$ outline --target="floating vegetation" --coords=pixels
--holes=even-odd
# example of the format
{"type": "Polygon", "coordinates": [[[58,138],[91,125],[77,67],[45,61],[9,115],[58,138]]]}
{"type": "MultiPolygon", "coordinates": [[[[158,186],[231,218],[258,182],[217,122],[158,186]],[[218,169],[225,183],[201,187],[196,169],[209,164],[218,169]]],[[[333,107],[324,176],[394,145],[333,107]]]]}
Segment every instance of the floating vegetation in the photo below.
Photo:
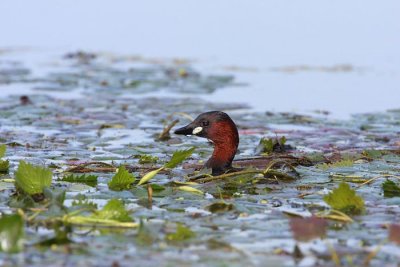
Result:
{"type": "Polygon", "coordinates": [[[399,227],[400,110],[356,115],[348,120],[331,120],[325,116],[315,117],[292,113],[257,113],[243,109],[246,105],[211,103],[197,97],[187,98],[187,93],[205,94],[236,85],[232,76],[205,75],[196,71],[185,61],[163,61],[138,57],[125,57],[78,51],[52,65],[51,73],[27,69],[21,61],[17,64],[0,59],[0,84],[16,91],[24,87],[24,94],[0,98],[1,129],[0,134],[0,256],[2,265],[59,266],[118,266],[131,265],[212,266],[263,266],[267,261],[272,266],[368,266],[400,265],[399,227]],[[241,134],[239,149],[233,165],[237,170],[213,177],[203,167],[213,150],[210,144],[198,138],[187,138],[172,134],[178,120],[187,121],[206,110],[224,110],[232,116],[241,134]],[[166,92],[162,97],[141,95],[161,91],[166,92]],[[169,97],[167,92],[185,93],[182,97],[169,97]],[[279,136],[270,138],[272,132],[279,136]]]}
{"type": "Polygon", "coordinates": [[[18,168],[15,174],[15,181],[16,187],[26,194],[31,195],[35,195],[42,194],[45,187],[50,187],[52,180],[52,172],[47,168],[33,165],[24,161],[20,161],[18,168]]]}
{"type": "Polygon", "coordinates": [[[185,150],[183,150],[175,151],[172,156],[170,160],[163,166],[155,170],[149,172],[142,177],[137,185],[141,185],[147,182],[151,179],[161,171],[165,169],[170,169],[175,167],[180,163],[183,161],[192,154],[195,149],[193,146],[192,148],[185,150]]]}
{"type": "Polygon", "coordinates": [[[130,189],[133,183],[136,179],[133,175],[126,170],[124,166],[120,166],[117,173],[113,176],[111,180],[108,184],[108,187],[112,190],[116,191],[120,191],[130,189]]]}
{"type": "Polygon", "coordinates": [[[395,183],[389,179],[382,184],[382,186],[383,192],[385,197],[400,197],[400,187],[395,183]]]}
{"type": "Polygon", "coordinates": [[[285,136],[280,137],[282,138],[261,138],[259,142],[259,144],[256,149],[256,154],[260,154],[267,155],[272,153],[273,152],[284,152],[293,147],[286,145],[286,141],[287,141],[285,136]]]}
{"type": "Polygon", "coordinates": [[[326,171],[327,170],[333,168],[338,168],[349,167],[353,166],[354,162],[352,159],[343,159],[333,163],[324,163],[317,165],[317,167],[322,169],[326,171]]]}
{"type": "Polygon", "coordinates": [[[340,183],[338,188],[334,189],[331,193],[324,197],[324,201],[328,204],[334,209],[341,211],[347,214],[359,214],[363,213],[365,209],[364,202],[363,198],[356,194],[355,190],[351,189],[347,183],[343,182],[340,183]]]}
{"type": "Polygon", "coordinates": [[[66,175],[62,177],[63,178],[59,180],[62,181],[72,183],[81,183],[94,187],[98,184],[97,183],[98,176],[94,175],[86,175],[88,174],[79,175],[69,174],[71,175],[66,175]]]}

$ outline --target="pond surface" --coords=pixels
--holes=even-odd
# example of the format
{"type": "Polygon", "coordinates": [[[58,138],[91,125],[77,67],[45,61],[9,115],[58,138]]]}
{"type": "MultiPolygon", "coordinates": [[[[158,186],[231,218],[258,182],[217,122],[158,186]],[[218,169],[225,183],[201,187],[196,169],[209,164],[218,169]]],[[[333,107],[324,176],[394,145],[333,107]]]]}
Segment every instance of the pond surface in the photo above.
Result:
{"type": "MultiPolygon", "coordinates": [[[[400,262],[400,246],[385,241],[388,236],[387,224],[400,222],[400,197],[384,198],[381,185],[389,175],[398,177],[400,166],[400,110],[354,115],[347,119],[339,119],[321,112],[308,115],[289,112],[271,112],[268,107],[261,112],[261,106],[254,101],[254,108],[228,95],[238,95],[252,87],[236,77],[234,71],[215,72],[201,71],[202,67],[185,60],[156,60],[141,57],[71,52],[53,55],[32,51],[4,51],[0,56],[0,87],[3,93],[0,99],[0,141],[8,145],[6,157],[10,162],[10,173],[0,180],[0,212],[10,213],[15,210],[10,203],[15,186],[6,179],[12,178],[20,160],[52,168],[54,175],[52,190],[66,190],[65,206],[71,208],[73,201],[89,201],[101,208],[112,198],[122,199],[135,222],[142,221],[146,229],[107,231],[94,228],[77,227],[68,235],[72,242],[66,245],[55,245],[45,248],[35,246],[38,242],[54,237],[53,228],[26,226],[26,245],[23,253],[14,255],[1,254],[0,265],[128,266],[137,265],[186,266],[263,266],[267,261],[272,266],[333,266],[332,249],[336,252],[344,266],[360,266],[374,250],[380,250],[370,261],[372,265],[397,266],[400,262]],[[317,164],[295,167],[300,176],[294,181],[275,180],[259,183],[256,176],[194,185],[205,194],[195,194],[177,189],[175,182],[182,182],[194,172],[189,163],[203,163],[212,152],[212,146],[201,138],[173,136],[168,141],[156,141],[157,137],[169,123],[178,118],[182,126],[198,114],[210,110],[222,110],[230,114],[238,126],[241,137],[237,158],[256,157],[260,139],[285,136],[292,149],[291,155],[313,158],[328,158],[334,164],[317,164]],[[152,204],[149,209],[146,187],[135,186],[131,189],[118,192],[109,190],[107,184],[115,173],[93,168],[91,173],[98,176],[97,184],[91,185],[58,181],[66,170],[85,162],[102,162],[118,168],[121,164],[136,167],[134,174],[139,177],[154,166],[161,166],[177,149],[187,149],[193,146],[197,148],[183,166],[155,176],[150,182],[159,186],[160,191],[154,190],[152,204]],[[365,201],[366,211],[361,215],[352,217],[353,223],[330,220],[326,238],[305,242],[296,242],[289,226],[291,216],[306,217],[329,208],[322,197],[338,186],[340,181],[347,181],[365,201]],[[176,242],[168,242],[168,236],[182,224],[191,230],[191,238],[176,242]],[[139,163],[142,154],[158,157],[157,163],[139,163]],[[209,205],[222,202],[230,208],[211,212],[209,205]],[[360,182],[377,176],[381,176],[370,184],[360,186],[360,182]],[[152,240],[142,244],[143,230],[152,240]],[[294,256],[295,247],[301,251],[302,257],[294,256]],[[336,164],[342,160],[351,160],[350,164],[336,164]]],[[[264,101],[284,103],[287,98],[264,101]]],[[[358,75],[358,74],[320,74],[322,75],[358,75]]]]}

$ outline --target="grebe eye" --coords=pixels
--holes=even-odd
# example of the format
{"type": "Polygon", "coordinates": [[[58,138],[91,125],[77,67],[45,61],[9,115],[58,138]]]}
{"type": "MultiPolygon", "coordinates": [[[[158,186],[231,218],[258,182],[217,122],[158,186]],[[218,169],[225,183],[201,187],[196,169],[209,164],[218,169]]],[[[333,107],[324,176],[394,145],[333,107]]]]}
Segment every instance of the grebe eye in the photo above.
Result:
{"type": "Polygon", "coordinates": [[[209,121],[203,121],[202,124],[202,126],[208,126],[209,125],[209,121]]]}

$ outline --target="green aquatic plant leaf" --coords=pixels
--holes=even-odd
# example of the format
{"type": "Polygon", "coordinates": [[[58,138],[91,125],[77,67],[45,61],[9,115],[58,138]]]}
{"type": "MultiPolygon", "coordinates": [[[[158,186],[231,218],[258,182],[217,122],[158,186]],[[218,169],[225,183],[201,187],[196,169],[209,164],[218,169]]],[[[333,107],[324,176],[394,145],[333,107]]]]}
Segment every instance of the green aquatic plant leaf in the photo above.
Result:
{"type": "Polygon", "coordinates": [[[179,150],[174,152],[169,162],[164,165],[165,168],[173,168],[175,167],[183,161],[190,156],[191,156],[195,149],[195,147],[192,147],[192,148],[185,150],[179,150]]]}
{"type": "Polygon", "coordinates": [[[6,145],[5,144],[1,144],[0,147],[0,158],[3,158],[5,156],[6,152],[6,145]]]}
{"type": "Polygon", "coordinates": [[[384,197],[389,197],[387,198],[396,197],[400,197],[400,187],[395,183],[392,181],[388,179],[382,184],[383,194],[384,192],[384,197]]]}
{"type": "Polygon", "coordinates": [[[112,220],[120,222],[131,222],[133,221],[131,217],[129,216],[129,212],[126,210],[123,202],[117,199],[112,199],[108,201],[108,202],[103,208],[102,210],[96,212],[93,216],[94,218],[101,219],[112,220]]]}
{"type": "Polygon", "coordinates": [[[75,175],[71,174],[63,177],[60,181],[72,183],[80,183],[88,185],[94,187],[98,184],[97,183],[98,176],[94,175],[85,175],[87,174],[79,175],[75,175]]]}
{"type": "Polygon", "coordinates": [[[171,233],[166,235],[166,239],[167,241],[176,242],[181,242],[187,240],[196,236],[196,234],[189,228],[179,223],[178,222],[176,231],[175,233],[171,233]]]}
{"type": "Polygon", "coordinates": [[[50,186],[52,181],[52,173],[50,169],[38,166],[33,165],[24,161],[20,161],[18,168],[15,174],[15,183],[17,188],[30,195],[39,194],[43,193],[43,189],[50,186]]]}
{"type": "Polygon", "coordinates": [[[139,158],[139,163],[142,164],[147,164],[158,163],[156,162],[160,159],[156,156],[154,156],[143,154],[141,155],[136,155],[135,158],[139,158]]]}
{"type": "Polygon", "coordinates": [[[278,152],[282,152],[286,150],[286,149],[285,145],[287,140],[285,136],[280,137],[282,138],[261,138],[258,145],[256,149],[256,153],[259,154],[263,154],[267,155],[271,153],[276,151],[278,152]]]}
{"type": "Polygon", "coordinates": [[[12,215],[3,215],[0,219],[0,251],[10,253],[16,253],[22,251],[23,247],[24,227],[24,221],[21,215],[17,214],[12,215]]]}
{"type": "Polygon", "coordinates": [[[364,201],[362,197],[358,196],[354,190],[350,188],[348,184],[344,182],[340,183],[338,188],[334,189],[332,193],[330,193],[324,197],[324,201],[332,207],[333,209],[341,211],[347,214],[362,214],[365,208],[364,205],[364,201]]]}
{"type": "Polygon", "coordinates": [[[362,152],[362,156],[363,155],[368,158],[372,159],[376,159],[380,158],[385,154],[382,151],[378,150],[371,149],[367,149],[362,152]]]}
{"type": "Polygon", "coordinates": [[[97,204],[94,202],[88,199],[85,195],[81,194],[79,194],[75,196],[73,202],[72,200],[71,206],[74,207],[82,209],[82,208],[92,210],[96,210],[97,208],[97,204]]]}
{"type": "Polygon", "coordinates": [[[206,209],[213,213],[222,213],[230,211],[234,209],[234,205],[230,203],[222,202],[216,202],[211,204],[207,206],[206,205],[206,209]]]}
{"type": "Polygon", "coordinates": [[[0,160],[0,173],[8,173],[9,169],[9,161],[7,160],[0,160]]]}
{"type": "Polygon", "coordinates": [[[124,166],[123,165],[118,168],[118,172],[114,175],[108,185],[109,188],[114,191],[120,191],[130,189],[132,184],[135,180],[136,179],[134,175],[128,172],[124,166]]]}
{"type": "Polygon", "coordinates": [[[321,169],[323,170],[327,170],[331,168],[339,168],[350,167],[354,165],[354,161],[351,159],[343,159],[336,162],[330,163],[324,163],[316,165],[316,167],[321,169]]]}

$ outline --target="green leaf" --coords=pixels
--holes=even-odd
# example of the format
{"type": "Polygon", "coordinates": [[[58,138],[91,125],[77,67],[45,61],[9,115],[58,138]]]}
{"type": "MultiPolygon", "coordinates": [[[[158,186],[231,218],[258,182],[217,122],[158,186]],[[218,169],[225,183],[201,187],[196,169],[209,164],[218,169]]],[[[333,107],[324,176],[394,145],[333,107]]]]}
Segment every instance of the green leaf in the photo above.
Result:
{"type": "Polygon", "coordinates": [[[139,185],[141,185],[145,183],[151,179],[156,175],[162,170],[165,168],[163,167],[160,168],[152,171],[151,171],[145,174],[140,180],[138,184],[139,185]]]}
{"type": "Polygon", "coordinates": [[[166,235],[166,240],[169,241],[179,242],[184,241],[188,239],[192,238],[196,236],[196,234],[187,227],[179,223],[177,225],[177,229],[175,233],[171,233],[166,235]]]}
{"type": "Polygon", "coordinates": [[[139,158],[139,163],[141,164],[158,163],[156,162],[160,159],[156,156],[147,155],[145,154],[141,154],[143,155],[137,155],[133,157],[138,158],[139,158]]]}
{"type": "Polygon", "coordinates": [[[280,145],[283,146],[285,145],[287,140],[285,136],[282,136],[279,140],[280,145]]]}
{"type": "Polygon", "coordinates": [[[384,197],[399,197],[400,195],[400,187],[398,186],[392,181],[388,179],[382,184],[382,188],[384,193],[384,197]]]}
{"type": "Polygon", "coordinates": [[[362,156],[363,154],[364,156],[372,159],[376,159],[381,157],[383,156],[383,152],[378,150],[371,149],[369,150],[367,149],[362,152],[362,156]]]}
{"type": "Polygon", "coordinates": [[[120,222],[131,222],[133,221],[128,212],[125,208],[123,202],[117,199],[112,199],[108,201],[108,202],[103,208],[103,209],[97,212],[93,216],[94,218],[101,219],[112,220],[120,222]]]}
{"type": "Polygon", "coordinates": [[[69,174],[71,175],[67,175],[62,178],[61,181],[65,182],[76,183],[80,183],[88,185],[94,187],[97,185],[97,180],[98,176],[92,175],[87,175],[85,174],[81,175],[77,175],[69,174]]]}
{"type": "Polygon", "coordinates": [[[341,168],[350,167],[354,165],[354,161],[351,159],[343,159],[341,160],[336,162],[330,163],[324,163],[316,165],[316,167],[321,169],[323,170],[327,170],[331,168],[341,168]]]}
{"type": "Polygon", "coordinates": [[[164,165],[165,168],[173,168],[175,167],[187,158],[194,152],[195,148],[193,146],[192,148],[185,150],[179,150],[174,152],[169,162],[164,165]]]}
{"type": "Polygon", "coordinates": [[[114,191],[120,191],[130,189],[132,184],[135,180],[136,178],[130,173],[126,170],[125,165],[124,167],[123,165],[119,167],[117,174],[115,174],[112,178],[112,179],[108,184],[109,188],[114,191]]]}
{"type": "Polygon", "coordinates": [[[16,187],[20,189],[27,194],[31,195],[43,193],[43,189],[50,186],[52,181],[52,172],[48,168],[44,168],[39,166],[35,166],[31,164],[24,161],[20,161],[18,168],[15,174],[15,179],[16,187]]]}
{"type": "Polygon", "coordinates": [[[206,205],[206,209],[213,213],[221,213],[230,211],[234,209],[234,205],[229,203],[223,202],[216,202],[211,204],[207,206],[206,205]]]}
{"type": "Polygon", "coordinates": [[[7,160],[0,160],[0,173],[8,173],[9,169],[9,161],[7,160]]]}
{"type": "Polygon", "coordinates": [[[71,205],[72,207],[76,207],[82,209],[82,208],[92,210],[96,210],[97,208],[97,204],[90,200],[84,195],[83,194],[79,194],[74,197],[74,199],[71,205]]]}
{"type": "Polygon", "coordinates": [[[1,144],[0,147],[0,158],[3,158],[5,156],[6,152],[6,145],[5,144],[1,144]]]}
{"type": "Polygon", "coordinates": [[[348,183],[342,182],[339,187],[333,190],[333,192],[324,197],[324,201],[332,207],[333,209],[341,211],[347,214],[361,214],[364,210],[364,200],[360,196],[356,195],[355,190],[351,189],[348,183]]]}
{"type": "Polygon", "coordinates": [[[0,251],[11,253],[15,253],[20,252],[23,248],[24,226],[24,222],[22,216],[16,214],[13,215],[3,215],[0,219],[0,251]]]}

